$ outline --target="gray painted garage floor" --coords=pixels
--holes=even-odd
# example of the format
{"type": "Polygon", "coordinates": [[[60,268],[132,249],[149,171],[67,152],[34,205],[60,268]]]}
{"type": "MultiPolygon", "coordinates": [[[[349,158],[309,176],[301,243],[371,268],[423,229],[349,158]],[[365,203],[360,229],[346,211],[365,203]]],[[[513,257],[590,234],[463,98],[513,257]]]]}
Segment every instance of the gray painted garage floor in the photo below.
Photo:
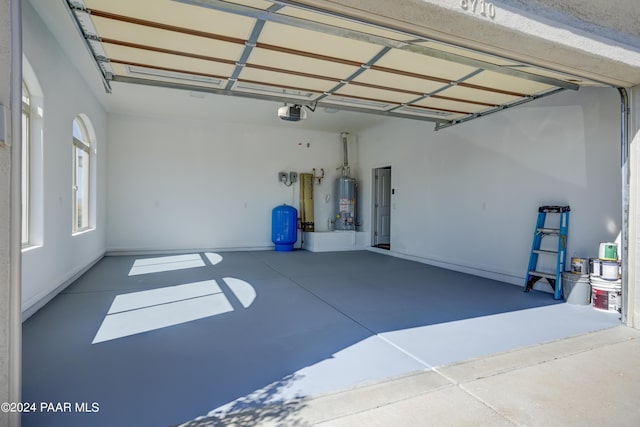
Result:
{"type": "Polygon", "coordinates": [[[291,415],[313,399],[397,379],[441,371],[446,366],[621,325],[617,314],[554,301],[549,293],[534,291],[525,294],[520,287],[366,251],[327,253],[287,252],[239,252],[187,254],[172,256],[106,257],[23,324],[23,401],[55,404],[23,415],[23,426],[171,426],[195,420],[214,419],[223,413],[265,410],[279,405],[279,415],[291,415]]]}

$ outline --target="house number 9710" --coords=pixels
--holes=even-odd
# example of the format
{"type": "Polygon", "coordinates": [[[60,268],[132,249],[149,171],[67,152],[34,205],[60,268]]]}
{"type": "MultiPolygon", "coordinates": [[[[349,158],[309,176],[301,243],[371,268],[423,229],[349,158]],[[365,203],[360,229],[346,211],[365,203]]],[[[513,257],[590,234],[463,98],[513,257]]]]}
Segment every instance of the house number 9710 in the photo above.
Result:
{"type": "Polygon", "coordinates": [[[485,0],[461,0],[460,5],[462,9],[474,13],[478,13],[483,16],[487,16],[492,19],[495,18],[496,13],[494,4],[490,2],[486,2],[485,0]]]}

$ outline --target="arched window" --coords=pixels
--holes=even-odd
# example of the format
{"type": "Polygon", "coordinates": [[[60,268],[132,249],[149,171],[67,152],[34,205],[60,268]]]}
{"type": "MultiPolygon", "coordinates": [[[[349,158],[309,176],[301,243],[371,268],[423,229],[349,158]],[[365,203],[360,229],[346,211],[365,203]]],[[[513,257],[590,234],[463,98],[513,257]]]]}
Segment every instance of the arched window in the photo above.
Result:
{"type": "Polygon", "coordinates": [[[77,233],[91,228],[90,220],[91,198],[91,159],[92,145],[90,127],[86,118],[78,115],[73,122],[73,226],[73,232],[77,233]]]}

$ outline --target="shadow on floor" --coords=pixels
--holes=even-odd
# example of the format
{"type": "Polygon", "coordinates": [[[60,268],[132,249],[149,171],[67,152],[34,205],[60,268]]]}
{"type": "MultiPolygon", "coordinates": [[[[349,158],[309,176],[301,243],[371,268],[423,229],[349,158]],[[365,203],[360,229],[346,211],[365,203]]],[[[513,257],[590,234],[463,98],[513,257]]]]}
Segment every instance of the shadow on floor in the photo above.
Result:
{"type": "Polygon", "coordinates": [[[370,252],[313,253],[298,251],[287,253],[263,252],[222,252],[222,261],[214,264],[202,253],[202,266],[189,266],[189,260],[163,262],[130,276],[133,265],[142,261],[154,264],[149,257],[106,257],[23,324],[23,400],[33,402],[96,402],[99,412],[37,412],[22,415],[23,427],[46,426],[168,426],[183,423],[187,426],[213,426],[233,411],[238,425],[254,425],[261,419],[288,419],[304,405],[304,398],[490,353],[613,326],[618,320],[586,307],[577,308],[554,301],[549,293],[533,291],[525,294],[520,287],[370,252]],[[139,321],[152,322],[149,330],[91,344],[108,315],[124,329],[139,321]],[[167,299],[168,291],[180,285],[191,292],[204,281],[218,290],[167,299]],[[134,294],[142,305],[113,307],[118,296],[134,294]],[[537,322],[540,330],[520,340],[523,330],[534,329],[537,322]],[[197,318],[200,309],[216,308],[215,315],[208,312],[197,318]],[[256,295],[241,286],[240,282],[250,285],[256,295]],[[185,321],[181,316],[193,316],[197,320],[185,321]]]}

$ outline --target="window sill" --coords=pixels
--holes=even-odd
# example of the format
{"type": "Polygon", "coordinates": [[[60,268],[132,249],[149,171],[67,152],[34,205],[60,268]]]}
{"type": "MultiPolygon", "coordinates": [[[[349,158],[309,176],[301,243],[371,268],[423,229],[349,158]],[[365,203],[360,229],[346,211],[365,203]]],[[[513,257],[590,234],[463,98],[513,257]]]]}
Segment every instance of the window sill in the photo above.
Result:
{"type": "Polygon", "coordinates": [[[89,233],[95,230],[96,228],[94,227],[89,228],[85,229],[72,233],[72,237],[74,237],[89,233]]]}
{"type": "Polygon", "coordinates": [[[24,254],[35,250],[43,247],[43,245],[39,244],[28,244],[21,247],[21,253],[24,254]]]}

